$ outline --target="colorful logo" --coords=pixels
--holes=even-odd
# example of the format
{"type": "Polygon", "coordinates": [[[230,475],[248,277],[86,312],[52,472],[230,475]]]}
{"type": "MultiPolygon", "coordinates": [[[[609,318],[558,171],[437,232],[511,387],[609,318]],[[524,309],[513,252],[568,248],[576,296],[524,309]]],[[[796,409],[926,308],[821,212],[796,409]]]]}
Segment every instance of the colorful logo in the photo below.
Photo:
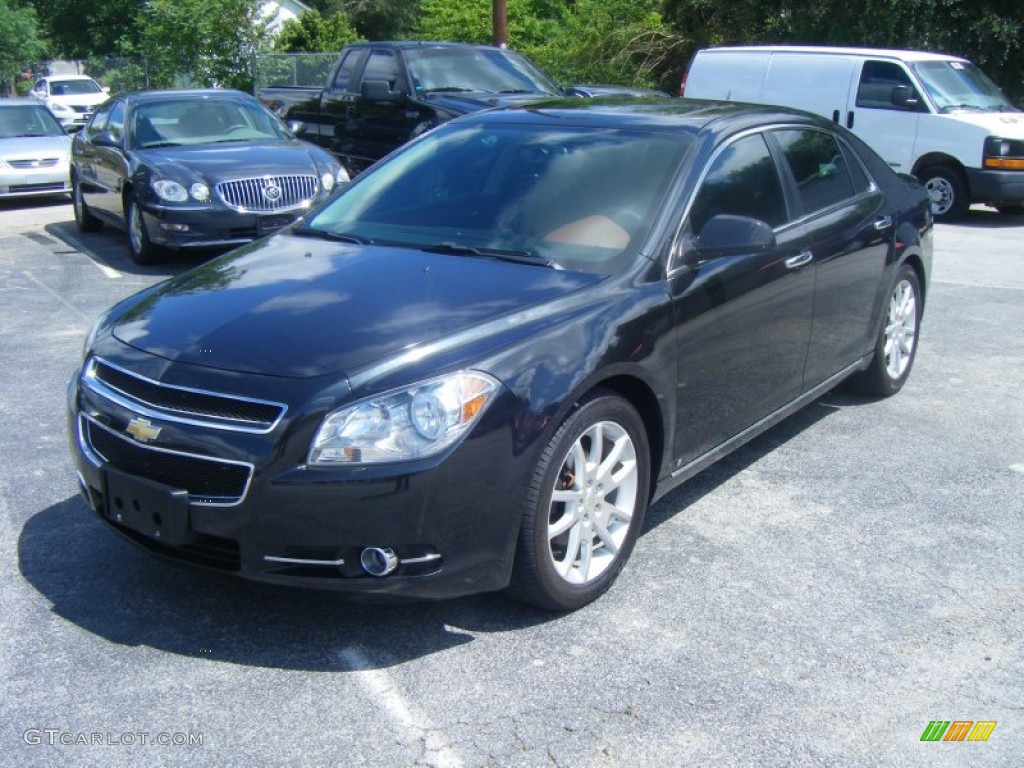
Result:
{"type": "Polygon", "coordinates": [[[997,721],[930,721],[920,740],[932,742],[937,741],[987,741],[997,724],[997,721]]]}

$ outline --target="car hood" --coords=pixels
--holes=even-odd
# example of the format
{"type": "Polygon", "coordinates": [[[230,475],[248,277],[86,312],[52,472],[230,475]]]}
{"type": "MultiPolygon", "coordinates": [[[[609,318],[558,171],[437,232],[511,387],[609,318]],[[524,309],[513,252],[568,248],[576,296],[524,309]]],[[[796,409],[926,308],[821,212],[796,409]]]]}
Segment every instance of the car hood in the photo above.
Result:
{"type": "MultiPolygon", "coordinates": [[[[196,173],[208,180],[220,181],[238,178],[248,178],[269,175],[310,174],[319,175],[316,157],[321,151],[311,145],[298,141],[283,140],[273,141],[223,143],[135,150],[136,160],[165,175],[172,177],[183,176],[191,180],[196,173]]],[[[330,162],[325,154],[320,159],[320,168],[327,170],[330,162]]]]}
{"type": "Polygon", "coordinates": [[[986,131],[1001,138],[1024,139],[1024,112],[1005,112],[999,113],[962,110],[943,114],[943,117],[954,120],[960,123],[969,123],[981,127],[986,131]]]}
{"type": "Polygon", "coordinates": [[[20,137],[0,139],[0,159],[30,159],[69,154],[71,142],[70,138],[65,135],[58,136],[20,137]]]}
{"type": "Polygon", "coordinates": [[[561,98],[560,96],[539,92],[507,94],[497,94],[484,91],[479,92],[451,93],[433,93],[424,95],[422,99],[433,106],[438,107],[456,114],[467,114],[489,108],[503,106],[513,106],[561,98]]]}
{"type": "Polygon", "coordinates": [[[68,95],[52,95],[45,98],[48,103],[54,103],[69,106],[75,105],[88,106],[95,106],[103,103],[109,99],[109,94],[102,92],[97,93],[74,94],[68,95]]]}
{"type": "Polygon", "coordinates": [[[330,373],[347,374],[400,352],[406,353],[461,332],[468,332],[472,341],[486,333],[478,327],[599,282],[599,276],[468,256],[434,254],[411,249],[339,244],[284,233],[248,246],[137,295],[113,319],[113,334],[125,344],[169,360],[239,372],[290,377],[312,377],[330,373]]]}

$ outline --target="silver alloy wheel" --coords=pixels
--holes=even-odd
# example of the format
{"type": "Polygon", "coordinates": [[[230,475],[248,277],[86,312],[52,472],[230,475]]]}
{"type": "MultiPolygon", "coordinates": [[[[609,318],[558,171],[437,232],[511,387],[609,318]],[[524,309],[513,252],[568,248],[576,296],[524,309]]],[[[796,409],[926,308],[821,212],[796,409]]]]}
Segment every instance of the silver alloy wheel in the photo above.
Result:
{"type": "Polygon", "coordinates": [[[131,249],[134,254],[142,254],[144,247],[144,237],[142,217],[138,205],[134,202],[129,203],[129,212],[128,235],[131,242],[131,249]]]}
{"type": "Polygon", "coordinates": [[[548,552],[557,574],[568,584],[585,585],[595,581],[615,563],[627,537],[638,498],[638,474],[636,448],[628,432],[618,422],[602,421],[591,426],[573,444],[563,459],[552,493],[548,517],[548,552]]]}
{"type": "Polygon", "coordinates": [[[932,211],[933,215],[938,216],[946,215],[954,206],[956,192],[951,183],[945,178],[936,175],[927,179],[925,183],[925,187],[930,198],[932,211]]]}
{"type": "Polygon", "coordinates": [[[892,379],[897,380],[904,374],[910,363],[916,339],[917,323],[916,295],[913,285],[905,279],[897,283],[891,296],[886,321],[884,354],[886,369],[892,379]]]}

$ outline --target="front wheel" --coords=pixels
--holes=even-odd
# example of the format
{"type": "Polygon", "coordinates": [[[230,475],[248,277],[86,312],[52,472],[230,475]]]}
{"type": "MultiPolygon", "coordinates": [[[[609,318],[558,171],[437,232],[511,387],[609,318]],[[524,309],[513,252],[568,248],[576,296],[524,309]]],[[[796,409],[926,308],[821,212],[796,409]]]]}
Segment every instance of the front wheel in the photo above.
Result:
{"type": "Polygon", "coordinates": [[[855,377],[854,382],[858,388],[870,394],[884,397],[892,395],[900,390],[908,378],[916,355],[918,334],[923,307],[919,280],[913,268],[904,264],[900,269],[889,293],[882,324],[869,367],[855,377]]]}
{"type": "Polygon", "coordinates": [[[526,504],[509,591],[513,597],[549,610],[575,610],[593,601],[610,587],[628,558],[641,526],[648,502],[649,470],[649,447],[642,419],[634,408],[622,398],[609,393],[599,393],[583,401],[563,422],[543,451],[527,491],[526,504]]]}
{"type": "Polygon", "coordinates": [[[143,219],[141,210],[136,199],[132,197],[127,202],[125,211],[127,226],[128,242],[131,256],[134,262],[140,265],[147,265],[157,263],[165,257],[165,251],[150,241],[143,219]]]}
{"type": "Polygon", "coordinates": [[[931,210],[936,220],[949,221],[963,218],[969,210],[970,202],[967,185],[962,176],[956,169],[943,165],[926,168],[918,175],[924,185],[931,201],[931,210]]]}

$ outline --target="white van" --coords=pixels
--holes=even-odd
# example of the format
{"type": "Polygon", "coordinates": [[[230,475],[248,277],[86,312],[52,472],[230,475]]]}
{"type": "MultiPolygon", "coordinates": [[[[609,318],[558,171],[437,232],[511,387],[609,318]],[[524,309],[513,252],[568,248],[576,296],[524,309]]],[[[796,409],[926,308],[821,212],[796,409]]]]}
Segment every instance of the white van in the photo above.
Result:
{"type": "Polygon", "coordinates": [[[897,171],[913,174],[924,182],[931,196],[933,212],[938,219],[961,217],[972,202],[990,203],[1003,212],[1024,213],[1024,116],[980,69],[965,59],[932,53],[875,49],[759,46],[710,48],[698,51],[692,60],[680,93],[688,98],[729,100],[794,107],[819,114],[847,127],[862,138],[897,171]]]}

